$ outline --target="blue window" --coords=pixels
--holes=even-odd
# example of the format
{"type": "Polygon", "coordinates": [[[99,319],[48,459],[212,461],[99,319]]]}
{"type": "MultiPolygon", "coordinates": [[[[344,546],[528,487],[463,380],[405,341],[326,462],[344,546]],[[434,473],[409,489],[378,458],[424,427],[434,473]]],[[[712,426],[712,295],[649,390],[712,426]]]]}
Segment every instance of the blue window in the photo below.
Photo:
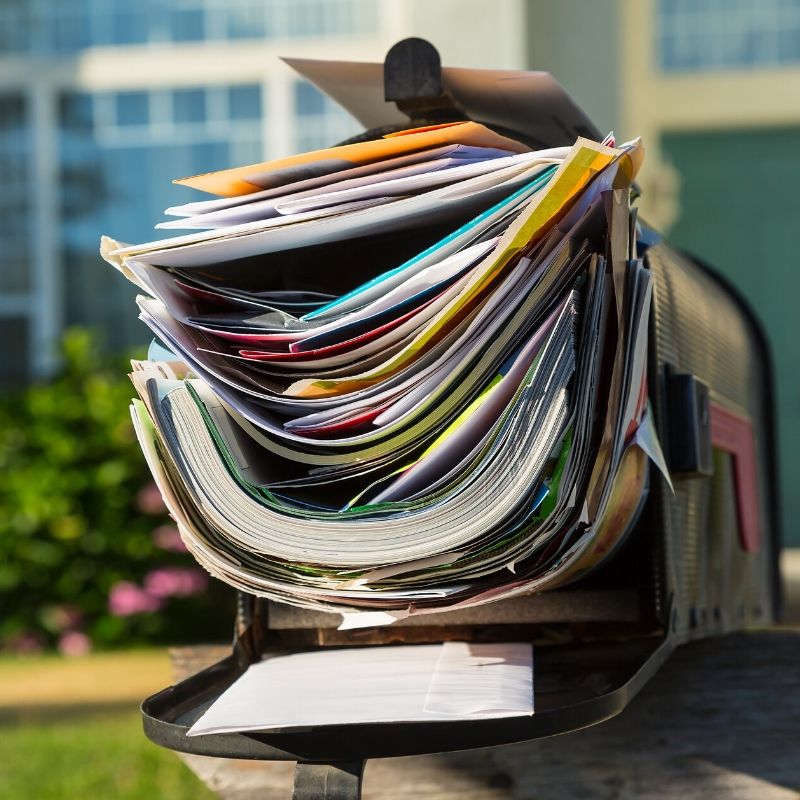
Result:
{"type": "Polygon", "coordinates": [[[184,174],[196,174],[201,172],[218,170],[227,168],[231,166],[229,151],[230,143],[221,141],[208,141],[208,142],[192,144],[188,149],[190,158],[190,169],[184,174]]]}
{"type": "Polygon", "coordinates": [[[267,18],[270,11],[275,7],[271,4],[266,4],[260,0],[239,0],[239,2],[229,4],[226,8],[225,34],[228,39],[251,39],[266,38],[274,33],[268,25],[267,18]]]}
{"type": "Polygon", "coordinates": [[[0,53],[22,52],[28,50],[34,49],[34,43],[33,24],[29,14],[21,4],[8,7],[0,6],[0,53]]]}
{"type": "Polygon", "coordinates": [[[329,15],[335,26],[337,14],[326,14],[326,11],[337,11],[329,6],[327,10],[323,4],[315,0],[304,0],[304,2],[289,3],[287,7],[288,15],[288,32],[290,36],[295,37],[311,36],[316,35],[327,28],[325,17],[329,15]]]}
{"type": "Polygon", "coordinates": [[[240,86],[232,87],[228,90],[229,104],[229,117],[233,120],[257,120],[261,118],[262,114],[261,86],[257,85],[251,85],[249,86],[240,86]]]}
{"type": "Polygon", "coordinates": [[[295,127],[295,138],[294,147],[297,152],[313,150],[329,146],[348,138],[360,130],[361,126],[347,113],[308,82],[296,82],[294,89],[295,108],[299,123],[295,127]]]}
{"type": "Polygon", "coordinates": [[[136,4],[132,6],[116,8],[108,17],[108,30],[109,44],[118,45],[128,45],[144,43],[148,40],[150,21],[144,4],[136,4]]]}
{"type": "Polygon", "coordinates": [[[136,0],[132,3],[115,0],[0,0],[0,52],[73,53],[92,46],[134,45],[152,42],[196,42],[216,39],[229,40],[375,33],[377,29],[377,0],[170,0],[136,0]]]}
{"type": "Polygon", "coordinates": [[[800,61],[800,27],[795,26],[782,29],[778,32],[778,60],[783,63],[794,62],[800,61]]]}
{"type": "Polygon", "coordinates": [[[93,99],[91,95],[70,93],[59,97],[59,113],[62,127],[66,130],[79,133],[91,130],[93,125],[93,99]]]}
{"type": "Polygon", "coordinates": [[[27,375],[29,368],[27,361],[30,345],[30,322],[28,317],[11,315],[0,317],[0,340],[14,345],[4,347],[3,357],[0,361],[0,383],[13,382],[19,381],[21,377],[27,375]]]}
{"type": "Polygon", "coordinates": [[[298,116],[313,116],[325,114],[327,101],[324,95],[314,86],[306,81],[295,83],[295,105],[298,116]]]}
{"type": "Polygon", "coordinates": [[[23,131],[26,126],[26,104],[22,95],[14,94],[0,95],[0,132],[6,133],[12,131],[16,132],[23,131]]]}
{"type": "Polygon", "coordinates": [[[741,68],[800,63],[800,0],[657,0],[658,57],[661,68],[666,71],[681,71],[741,68]]]}
{"type": "Polygon", "coordinates": [[[171,39],[176,42],[202,41],[205,37],[205,11],[201,8],[178,8],[170,11],[170,25],[171,39]]]}
{"type": "MultiPolygon", "coordinates": [[[[97,258],[97,231],[105,231],[126,241],[144,241],[174,232],[152,230],[166,207],[193,199],[189,189],[171,184],[174,178],[258,160],[261,153],[260,98],[256,85],[222,87],[206,92],[198,89],[176,89],[171,92],[130,92],[100,95],[69,93],[60,98],[60,180],[58,188],[61,207],[60,239],[67,282],[64,314],[67,324],[97,325],[109,347],[120,348],[147,341],[148,333],[128,311],[131,306],[131,289],[97,258]],[[226,129],[216,123],[245,110],[252,112],[253,119],[244,119],[226,129]],[[120,128],[123,118],[138,127],[120,128]],[[192,123],[186,126],[163,124],[171,121],[192,123]],[[207,121],[207,111],[213,111],[214,119],[207,121]]],[[[20,222],[31,217],[24,205],[16,217],[8,206],[12,195],[8,190],[0,200],[7,214],[0,214],[0,237],[5,241],[4,219],[23,245],[31,239],[20,222]]],[[[19,102],[6,115],[0,102],[0,119],[20,119],[19,102]]],[[[3,264],[0,273],[0,291],[11,273],[3,264]]],[[[22,175],[21,188],[26,190],[30,182],[22,175]]],[[[0,120],[0,147],[4,144],[0,120]]]]}
{"type": "Polygon", "coordinates": [[[173,118],[176,123],[192,123],[205,121],[207,113],[206,106],[206,92],[202,89],[182,89],[173,91],[173,118]]]}
{"type": "MultiPolygon", "coordinates": [[[[91,45],[93,41],[92,28],[92,20],[88,0],[70,0],[70,3],[59,3],[55,4],[48,15],[50,23],[48,29],[50,36],[50,48],[56,53],[68,53],[75,52],[91,45]]],[[[41,25],[42,21],[37,16],[34,9],[33,22],[37,25],[41,25]]]]}
{"type": "Polygon", "coordinates": [[[118,92],[115,97],[116,113],[116,122],[118,126],[124,127],[128,126],[147,125],[149,121],[149,96],[147,92],[140,91],[118,92]]]}
{"type": "Polygon", "coordinates": [[[32,229],[30,208],[29,139],[29,121],[24,97],[17,94],[0,95],[0,170],[3,176],[3,191],[0,195],[0,239],[3,243],[2,267],[0,271],[0,290],[21,291],[27,288],[29,273],[29,249],[32,229]]]}

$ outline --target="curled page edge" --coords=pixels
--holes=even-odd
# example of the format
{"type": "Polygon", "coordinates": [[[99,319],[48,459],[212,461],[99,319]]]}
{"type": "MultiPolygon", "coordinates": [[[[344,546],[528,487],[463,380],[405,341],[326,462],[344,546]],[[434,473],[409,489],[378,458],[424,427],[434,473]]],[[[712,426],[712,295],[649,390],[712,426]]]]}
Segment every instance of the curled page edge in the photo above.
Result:
{"type": "Polygon", "coordinates": [[[399,620],[405,619],[411,615],[411,611],[407,609],[405,610],[379,611],[353,612],[346,612],[342,613],[342,621],[338,627],[338,631],[344,631],[370,627],[376,627],[389,625],[399,620]]]}
{"type": "Polygon", "coordinates": [[[657,467],[667,482],[671,491],[675,493],[668,467],[649,408],[645,413],[633,437],[633,443],[639,447],[657,467]]]}
{"type": "Polygon", "coordinates": [[[421,569],[425,569],[448,565],[456,561],[465,554],[460,551],[452,551],[425,558],[396,564],[373,570],[355,579],[336,584],[336,589],[358,588],[382,579],[396,576],[421,569]]]}

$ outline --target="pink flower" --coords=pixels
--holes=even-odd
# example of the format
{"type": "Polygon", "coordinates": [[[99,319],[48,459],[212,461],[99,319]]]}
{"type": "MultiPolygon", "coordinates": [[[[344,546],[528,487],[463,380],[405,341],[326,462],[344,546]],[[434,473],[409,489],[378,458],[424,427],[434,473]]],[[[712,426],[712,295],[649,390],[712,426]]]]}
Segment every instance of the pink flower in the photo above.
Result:
{"type": "Polygon", "coordinates": [[[154,570],[145,577],[144,588],[149,595],[161,599],[171,597],[187,597],[195,595],[203,591],[209,582],[206,574],[197,568],[167,567],[154,570]]]}
{"type": "Polygon", "coordinates": [[[146,514],[157,515],[166,511],[166,507],[164,503],[159,490],[155,483],[151,482],[144,487],[138,492],[136,500],[136,505],[139,511],[146,514]]]}
{"type": "Polygon", "coordinates": [[[91,649],[91,642],[87,635],[83,633],[75,631],[70,631],[61,635],[58,641],[58,648],[62,655],[69,657],[77,657],[87,655],[91,649]]]}
{"type": "Polygon", "coordinates": [[[173,525],[162,525],[154,529],[152,533],[152,540],[156,546],[166,551],[173,552],[187,552],[187,548],[181,538],[177,527],[173,525]]]}
{"type": "Polygon", "coordinates": [[[158,611],[164,603],[159,597],[152,595],[133,583],[126,581],[121,581],[113,586],[109,595],[108,604],[109,611],[116,616],[124,617],[142,613],[158,611]]]}

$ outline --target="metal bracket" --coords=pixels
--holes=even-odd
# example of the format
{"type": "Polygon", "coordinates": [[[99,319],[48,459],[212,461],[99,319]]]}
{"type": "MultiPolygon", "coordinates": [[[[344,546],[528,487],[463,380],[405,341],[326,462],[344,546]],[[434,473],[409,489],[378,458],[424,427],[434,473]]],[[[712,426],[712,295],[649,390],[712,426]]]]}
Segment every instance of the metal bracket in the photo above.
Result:
{"type": "Polygon", "coordinates": [[[294,778],[293,800],[360,800],[365,760],[356,762],[338,762],[325,764],[297,762],[294,778]]]}
{"type": "Polygon", "coordinates": [[[398,108],[411,119],[424,119],[430,121],[449,121],[463,118],[463,113],[459,110],[452,97],[445,89],[442,78],[440,56],[436,48],[429,41],[416,37],[412,37],[397,42],[387,53],[384,62],[384,92],[386,101],[394,101],[398,108]]]}
{"type": "Polygon", "coordinates": [[[713,468],[709,387],[693,375],[678,372],[668,364],[666,370],[667,430],[668,457],[670,472],[677,475],[713,475],[713,468]]]}

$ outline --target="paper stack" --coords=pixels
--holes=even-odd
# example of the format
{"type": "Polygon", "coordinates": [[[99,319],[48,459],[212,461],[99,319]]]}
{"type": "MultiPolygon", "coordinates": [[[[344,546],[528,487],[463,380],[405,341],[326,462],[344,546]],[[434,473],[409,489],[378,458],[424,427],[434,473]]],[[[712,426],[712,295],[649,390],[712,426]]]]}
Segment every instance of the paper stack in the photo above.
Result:
{"type": "Polygon", "coordinates": [[[658,460],[659,449],[647,412],[646,357],[651,278],[636,254],[636,220],[629,207],[630,188],[644,154],[638,140],[619,147],[579,138],[572,146],[534,151],[473,121],[437,126],[178,181],[218,196],[166,211],[173,219],[160,227],[193,229],[193,233],[133,246],[103,239],[102,255],[141,289],[139,315],[161,344],[133,368],[133,417],[144,454],[189,550],[211,574],[245,591],[298,605],[347,612],[346,625],[368,625],[553,587],[583,574],[621,541],[641,506],[647,486],[646,453],[658,460]]]}

